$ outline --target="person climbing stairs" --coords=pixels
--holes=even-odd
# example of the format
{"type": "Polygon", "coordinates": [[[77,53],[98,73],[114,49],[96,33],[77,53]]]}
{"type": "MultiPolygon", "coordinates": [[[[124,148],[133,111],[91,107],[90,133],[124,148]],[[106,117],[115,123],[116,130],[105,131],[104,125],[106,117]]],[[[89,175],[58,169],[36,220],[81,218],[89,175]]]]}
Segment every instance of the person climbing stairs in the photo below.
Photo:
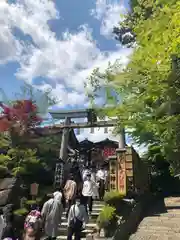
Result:
{"type": "MultiPolygon", "coordinates": [[[[89,234],[93,234],[94,230],[97,228],[96,221],[98,216],[104,205],[103,202],[97,201],[95,201],[93,205],[93,209],[92,211],[91,218],[89,220],[88,224],[86,224],[86,228],[82,231],[82,240],[86,239],[86,236],[89,234]]],[[[67,223],[66,212],[64,212],[62,216],[62,222],[59,229],[59,237],[57,237],[57,240],[63,240],[67,239],[67,223]]]]}

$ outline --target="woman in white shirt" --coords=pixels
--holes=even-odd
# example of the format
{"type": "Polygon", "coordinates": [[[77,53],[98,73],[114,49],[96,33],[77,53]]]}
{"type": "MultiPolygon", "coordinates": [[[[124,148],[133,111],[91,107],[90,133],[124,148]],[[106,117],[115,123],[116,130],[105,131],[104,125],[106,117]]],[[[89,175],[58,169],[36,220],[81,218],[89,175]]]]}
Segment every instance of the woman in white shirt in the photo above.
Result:
{"type": "Polygon", "coordinates": [[[82,193],[84,204],[87,211],[87,205],[89,209],[89,212],[90,216],[92,212],[93,198],[94,192],[94,188],[95,182],[91,180],[91,174],[88,174],[85,181],[84,180],[83,186],[82,193]]]}

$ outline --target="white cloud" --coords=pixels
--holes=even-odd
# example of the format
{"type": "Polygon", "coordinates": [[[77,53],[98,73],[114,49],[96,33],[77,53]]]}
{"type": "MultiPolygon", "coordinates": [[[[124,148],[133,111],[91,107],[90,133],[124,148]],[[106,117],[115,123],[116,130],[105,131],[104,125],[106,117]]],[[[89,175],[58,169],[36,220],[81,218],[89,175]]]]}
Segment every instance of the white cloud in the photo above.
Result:
{"type": "Polygon", "coordinates": [[[14,61],[18,60],[21,54],[22,48],[21,44],[15,39],[14,38],[11,32],[11,31],[8,26],[4,26],[4,25],[0,23],[0,30],[1,28],[0,37],[0,64],[5,64],[9,62],[10,61],[14,61]]]}
{"type": "MultiPolygon", "coordinates": [[[[77,33],[72,34],[68,32],[63,33],[61,38],[58,39],[55,33],[50,30],[48,22],[51,20],[59,19],[60,15],[53,1],[45,0],[17,0],[15,4],[10,4],[4,1],[0,1],[0,24],[1,28],[0,39],[0,64],[6,63],[9,61],[17,61],[20,66],[16,74],[17,78],[24,80],[33,85],[33,80],[38,77],[48,78],[49,85],[42,85],[38,88],[42,89],[53,86],[52,92],[59,101],[59,106],[70,105],[80,105],[87,104],[87,100],[85,95],[84,84],[87,80],[87,77],[95,67],[99,67],[104,70],[107,66],[109,61],[113,63],[117,59],[121,59],[123,65],[127,63],[127,57],[130,53],[130,50],[118,48],[116,52],[101,52],[96,43],[92,37],[91,30],[85,25],[80,28],[77,33]],[[18,39],[14,33],[14,29],[18,29],[24,36],[28,36],[29,41],[23,39],[25,38],[18,39]]],[[[114,12],[110,9],[109,7],[109,12],[114,12]]]]}
{"type": "Polygon", "coordinates": [[[126,13],[126,10],[124,6],[123,1],[119,2],[121,1],[110,0],[112,1],[104,0],[96,0],[96,8],[92,10],[91,11],[91,15],[95,17],[97,19],[101,21],[101,27],[100,31],[102,35],[106,36],[108,38],[112,37],[113,33],[113,27],[118,26],[118,23],[123,20],[122,15],[126,13]]]}
{"type": "MultiPolygon", "coordinates": [[[[127,64],[129,55],[132,51],[129,49],[123,49],[119,47],[115,52],[101,52],[96,43],[92,37],[91,30],[86,26],[82,26],[76,33],[72,34],[68,32],[63,33],[61,38],[58,39],[55,33],[50,30],[49,21],[59,19],[60,14],[55,5],[54,1],[48,0],[17,0],[13,5],[4,0],[0,0],[0,26],[1,30],[0,37],[0,64],[5,64],[11,61],[17,61],[20,66],[16,74],[17,78],[24,80],[33,85],[33,80],[38,77],[48,78],[49,84],[45,83],[36,87],[43,90],[51,88],[53,95],[58,99],[58,105],[62,107],[66,105],[81,105],[88,106],[88,102],[84,90],[84,84],[87,80],[87,77],[95,67],[100,67],[102,71],[107,67],[109,62],[114,63],[118,58],[124,66],[127,64]],[[19,29],[23,36],[19,39],[13,31],[19,29]],[[52,89],[52,82],[55,86],[52,89]],[[27,35],[29,40],[27,41],[27,35]]],[[[107,2],[103,0],[96,0],[96,9],[91,13],[101,21],[101,33],[108,37],[112,32],[112,27],[116,25],[120,19],[120,13],[124,12],[123,4],[118,3],[107,2]]],[[[119,137],[112,135],[112,127],[106,135],[103,129],[95,129],[95,134],[90,134],[89,130],[86,129],[77,137],[81,140],[88,138],[92,141],[99,141],[108,138],[116,141],[119,137]]],[[[101,97],[97,101],[102,102],[101,97]]]]}

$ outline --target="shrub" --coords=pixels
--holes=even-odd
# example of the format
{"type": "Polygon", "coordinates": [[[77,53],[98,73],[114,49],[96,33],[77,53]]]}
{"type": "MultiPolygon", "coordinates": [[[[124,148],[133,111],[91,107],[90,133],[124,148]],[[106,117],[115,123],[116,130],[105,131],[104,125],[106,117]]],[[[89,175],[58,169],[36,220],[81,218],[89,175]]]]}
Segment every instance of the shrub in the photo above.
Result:
{"type": "Polygon", "coordinates": [[[28,210],[25,208],[20,208],[22,209],[18,209],[14,211],[14,215],[21,216],[26,216],[28,214],[28,210]]]}
{"type": "Polygon", "coordinates": [[[104,229],[106,236],[110,236],[114,231],[116,229],[117,223],[116,209],[115,208],[108,205],[105,205],[99,215],[97,219],[97,224],[100,229],[104,229]]]}
{"type": "Polygon", "coordinates": [[[35,200],[27,200],[25,204],[29,206],[36,204],[37,204],[37,201],[35,200]]]}
{"type": "Polygon", "coordinates": [[[0,174],[1,178],[4,178],[8,173],[8,168],[2,165],[0,165],[0,174]]]}
{"type": "Polygon", "coordinates": [[[111,192],[106,192],[104,198],[105,204],[107,204],[116,208],[121,202],[121,201],[124,197],[125,196],[118,191],[109,191],[111,192]]]}
{"type": "Polygon", "coordinates": [[[113,207],[106,205],[108,206],[104,206],[99,215],[97,221],[98,226],[101,228],[105,228],[112,224],[112,221],[113,223],[115,219],[116,221],[116,209],[113,207]]]}
{"type": "Polygon", "coordinates": [[[36,198],[36,203],[39,204],[42,202],[42,198],[41,197],[37,197],[39,198],[36,198]]]}

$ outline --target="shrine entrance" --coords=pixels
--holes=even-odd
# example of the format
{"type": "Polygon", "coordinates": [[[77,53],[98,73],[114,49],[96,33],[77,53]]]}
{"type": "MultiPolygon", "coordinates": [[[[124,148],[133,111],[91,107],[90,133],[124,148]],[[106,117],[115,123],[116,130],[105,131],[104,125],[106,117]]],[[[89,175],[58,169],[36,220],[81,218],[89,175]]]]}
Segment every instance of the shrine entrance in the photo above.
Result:
{"type": "Polygon", "coordinates": [[[90,128],[93,134],[94,128],[103,127],[105,132],[107,132],[107,128],[115,126],[117,120],[101,121],[97,121],[97,115],[93,109],[87,109],[89,110],[67,111],[49,111],[54,120],[63,120],[62,124],[56,124],[52,127],[58,128],[63,130],[61,143],[59,155],[59,160],[56,165],[55,178],[54,184],[58,186],[63,183],[62,174],[66,179],[66,174],[71,166],[73,166],[75,170],[78,164],[78,166],[85,163],[90,165],[94,163],[96,164],[101,164],[107,162],[109,173],[109,190],[118,190],[125,195],[129,193],[134,193],[141,194],[149,189],[149,183],[148,168],[147,164],[142,161],[137,153],[132,146],[127,146],[125,142],[125,134],[124,129],[119,136],[119,141],[117,142],[110,141],[109,139],[99,142],[93,143],[87,140],[87,139],[79,144],[79,149],[73,150],[68,146],[69,136],[70,129],[75,129],[79,130],[85,128],[90,128]],[[67,160],[72,159],[69,161],[67,160]]]}
{"type": "MultiPolygon", "coordinates": [[[[55,111],[53,110],[49,111],[49,112],[54,120],[62,120],[62,123],[58,124],[54,124],[54,126],[52,127],[58,128],[63,130],[62,138],[59,155],[59,161],[56,165],[55,178],[55,185],[59,185],[61,181],[62,182],[63,182],[62,178],[62,174],[64,171],[64,175],[68,170],[69,166],[69,161],[67,160],[71,159],[74,163],[80,162],[79,163],[83,161],[83,160],[80,155],[81,153],[81,149],[78,149],[78,151],[69,148],[68,143],[69,137],[69,133],[70,129],[76,129],[79,133],[80,129],[82,129],[86,128],[90,128],[91,133],[93,133],[95,127],[96,128],[101,128],[103,127],[105,132],[107,132],[107,128],[115,126],[117,120],[99,121],[97,120],[97,116],[95,110],[91,109],[86,109],[88,110],[80,110],[76,111],[72,110],[64,111],[55,111]]],[[[85,148],[86,154],[86,158],[87,162],[90,162],[92,158],[94,150],[99,148],[94,148],[93,144],[92,142],[92,146],[88,145],[89,149],[85,148]]],[[[119,141],[116,145],[120,148],[124,148],[125,146],[125,135],[123,130],[119,137],[119,141]]],[[[97,144],[101,149],[102,145],[103,144],[98,143],[97,144]]]]}

